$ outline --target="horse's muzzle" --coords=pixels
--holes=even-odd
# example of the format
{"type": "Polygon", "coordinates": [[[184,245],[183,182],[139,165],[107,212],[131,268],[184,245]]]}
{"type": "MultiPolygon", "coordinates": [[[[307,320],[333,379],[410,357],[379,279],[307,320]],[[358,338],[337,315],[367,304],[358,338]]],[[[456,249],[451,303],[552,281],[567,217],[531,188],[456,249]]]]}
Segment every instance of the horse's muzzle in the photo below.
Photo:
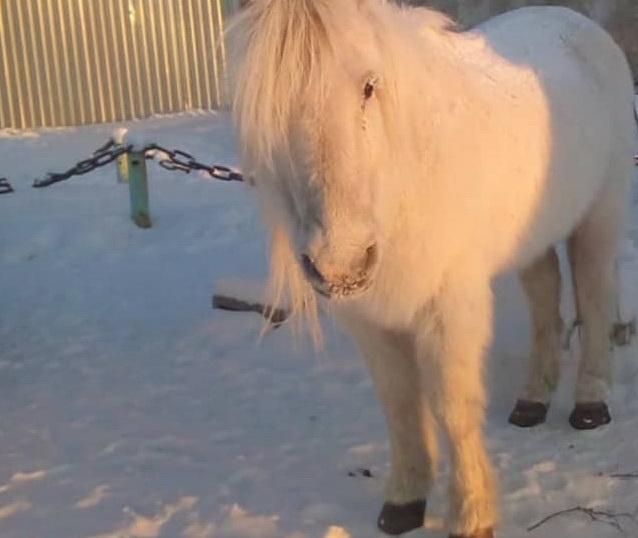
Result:
{"type": "Polygon", "coordinates": [[[301,266],[308,281],[319,294],[327,298],[351,298],[364,292],[371,286],[378,261],[378,248],[376,242],[368,247],[354,266],[347,272],[339,272],[320,265],[310,256],[306,254],[301,256],[301,266]]]}

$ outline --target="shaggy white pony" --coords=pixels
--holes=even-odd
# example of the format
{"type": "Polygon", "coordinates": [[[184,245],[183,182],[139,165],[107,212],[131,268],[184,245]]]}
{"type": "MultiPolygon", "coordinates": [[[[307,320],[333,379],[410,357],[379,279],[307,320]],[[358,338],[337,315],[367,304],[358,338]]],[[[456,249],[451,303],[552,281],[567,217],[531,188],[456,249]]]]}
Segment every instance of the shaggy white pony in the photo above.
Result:
{"type": "Polygon", "coordinates": [[[388,534],[400,534],[422,525],[426,496],[435,474],[437,428],[445,436],[451,457],[449,526],[452,537],[491,538],[497,517],[495,480],[482,436],[485,402],[481,365],[492,334],[492,278],[506,268],[519,270],[530,305],[533,338],[528,380],[509,420],[524,427],[542,422],[557,381],[562,322],[559,311],[560,273],[554,244],[567,240],[582,335],[582,352],[571,422],[575,428],[593,428],[610,421],[606,402],[610,381],[610,328],[614,292],[613,259],[624,227],[634,139],[633,86],[626,59],[609,35],[593,22],[569,10],[555,7],[524,8],[496,17],[470,32],[458,32],[447,18],[428,9],[400,7],[378,0],[254,0],[236,19],[231,30],[235,117],[244,171],[254,178],[272,235],[272,274],[275,293],[288,295],[297,313],[305,314],[318,339],[317,296],[361,348],[388,423],[392,464],[378,526],[388,534]]]}

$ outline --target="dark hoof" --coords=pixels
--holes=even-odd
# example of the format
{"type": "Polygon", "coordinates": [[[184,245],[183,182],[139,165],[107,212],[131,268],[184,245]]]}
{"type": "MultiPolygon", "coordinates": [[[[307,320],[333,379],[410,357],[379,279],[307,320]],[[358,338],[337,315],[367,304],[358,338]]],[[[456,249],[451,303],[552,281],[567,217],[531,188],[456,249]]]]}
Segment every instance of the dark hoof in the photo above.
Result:
{"type": "Polygon", "coordinates": [[[545,422],[548,406],[541,402],[518,399],[514,409],[510,415],[508,421],[512,424],[523,428],[532,427],[545,422]]]}
{"type": "Polygon", "coordinates": [[[491,528],[487,528],[478,531],[470,535],[464,535],[450,534],[448,538],[494,538],[493,529],[491,528]]]}
{"type": "Polygon", "coordinates": [[[612,420],[606,402],[591,402],[589,403],[576,403],[576,404],[569,418],[569,422],[572,427],[578,430],[590,430],[609,423],[612,420]]]}
{"type": "Polygon", "coordinates": [[[379,515],[377,525],[380,530],[389,535],[399,535],[421,527],[423,526],[426,507],[426,500],[417,500],[404,504],[394,504],[386,502],[383,506],[379,515]]]}

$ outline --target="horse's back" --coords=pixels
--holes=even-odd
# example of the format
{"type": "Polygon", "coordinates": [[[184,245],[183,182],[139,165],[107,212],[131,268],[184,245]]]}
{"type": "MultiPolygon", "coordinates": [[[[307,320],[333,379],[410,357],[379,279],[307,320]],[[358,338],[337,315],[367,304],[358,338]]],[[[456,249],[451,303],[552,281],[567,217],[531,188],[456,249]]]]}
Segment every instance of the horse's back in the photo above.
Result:
{"type": "Polygon", "coordinates": [[[604,183],[614,183],[613,189],[626,191],[631,172],[630,163],[635,127],[632,111],[633,83],[630,70],[624,54],[606,31],[593,21],[567,8],[543,6],[517,9],[489,20],[476,28],[473,33],[481,35],[489,49],[509,65],[524,66],[538,83],[549,115],[549,160],[545,185],[535,213],[512,261],[515,265],[526,264],[549,244],[567,236],[593,204],[604,183]]]}
{"type": "Polygon", "coordinates": [[[610,59],[610,55],[623,57],[623,53],[608,33],[595,21],[569,8],[556,6],[531,6],[512,10],[493,17],[472,29],[486,36],[492,46],[504,56],[518,63],[527,62],[531,65],[541,61],[544,68],[551,62],[561,62],[556,54],[557,46],[563,45],[577,55],[585,62],[590,63],[598,55],[601,62],[610,59]]]}
{"type": "Polygon", "coordinates": [[[503,59],[512,64],[528,66],[534,73],[543,87],[550,105],[561,106],[560,100],[564,99],[582,108],[589,98],[591,107],[609,104],[608,111],[618,107],[625,120],[625,131],[628,135],[633,130],[626,119],[628,110],[633,100],[633,80],[627,60],[623,52],[610,35],[594,21],[571,9],[555,6],[537,6],[516,9],[494,17],[475,28],[475,32],[481,34],[490,48],[503,59]]]}

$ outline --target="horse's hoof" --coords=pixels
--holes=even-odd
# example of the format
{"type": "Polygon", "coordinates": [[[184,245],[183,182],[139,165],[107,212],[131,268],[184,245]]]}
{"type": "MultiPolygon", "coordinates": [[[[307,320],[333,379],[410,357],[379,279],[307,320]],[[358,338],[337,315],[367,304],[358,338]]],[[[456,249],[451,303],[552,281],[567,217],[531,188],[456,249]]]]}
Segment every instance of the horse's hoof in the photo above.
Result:
{"type": "Polygon", "coordinates": [[[590,402],[586,403],[576,403],[574,408],[569,418],[569,422],[572,427],[578,430],[590,430],[609,423],[611,418],[607,404],[604,402],[590,402]]]}
{"type": "Polygon", "coordinates": [[[537,402],[520,399],[517,401],[514,409],[510,415],[508,421],[514,425],[525,428],[535,426],[545,422],[548,406],[541,402],[537,402]]]}
{"type": "Polygon", "coordinates": [[[470,535],[466,535],[450,534],[448,538],[494,538],[493,529],[491,528],[487,528],[478,531],[470,535]]]}
{"type": "Polygon", "coordinates": [[[377,525],[380,530],[389,535],[399,535],[421,527],[423,526],[426,507],[426,500],[417,500],[403,504],[384,503],[378,518],[377,525]]]}

